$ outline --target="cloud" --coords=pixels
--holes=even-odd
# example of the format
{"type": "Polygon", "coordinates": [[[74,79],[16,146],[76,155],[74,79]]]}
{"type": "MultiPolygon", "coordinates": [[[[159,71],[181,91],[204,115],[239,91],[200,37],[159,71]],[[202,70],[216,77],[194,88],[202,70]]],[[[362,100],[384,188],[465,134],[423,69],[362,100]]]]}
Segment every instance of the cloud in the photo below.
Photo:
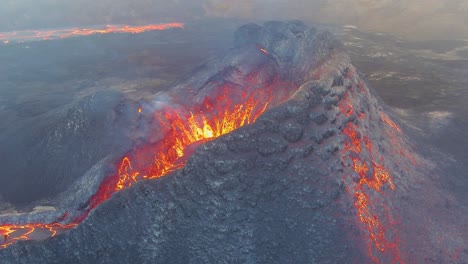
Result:
{"type": "Polygon", "coordinates": [[[452,0],[448,1],[430,0],[408,0],[404,1],[386,0],[297,0],[290,1],[268,0],[232,1],[228,0],[211,0],[209,5],[205,6],[206,14],[210,16],[233,17],[256,19],[301,19],[306,21],[344,25],[353,24],[363,29],[391,33],[411,38],[426,39],[462,38],[468,37],[468,0],[452,0]],[[244,12],[245,7],[250,12],[244,12]]]}

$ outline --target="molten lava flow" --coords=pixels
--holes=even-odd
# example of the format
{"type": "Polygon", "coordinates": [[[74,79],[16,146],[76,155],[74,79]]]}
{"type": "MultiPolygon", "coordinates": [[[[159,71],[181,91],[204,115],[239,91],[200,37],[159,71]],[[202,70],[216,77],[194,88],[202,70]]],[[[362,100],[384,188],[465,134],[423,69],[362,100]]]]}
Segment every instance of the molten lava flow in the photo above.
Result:
{"type": "MultiPolygon", "coordinates": [[[[368,253],[370,258],[376,263],[382,261],[386,263],[403,263],[398,245],[393,218],[388,209],[385,192],[387,188],[393,192],[396,188],[391,175],[378,153],[374,148],[369,134],[361,134],[357,124],[364,123],[367,117],[364,113],[360,113],[357,117],[358,123],[352,122],[347,123],[343,130],[344,135],[346,136],[343,153],[343,160],[350,160],[351,164],[351,175],[345,175],[345,182],[347,177],[350,176],[352,180],[348,191],[354,198],[354,206],[356,210],[358,218],[368,239],[368,253]],[[357,175],[353,178],[352,173],[357,175]]],[[[349,98],[350,94],[346,93],[339,106],[341,113],[349,118],[353,113],[353,106],[349,98]]],[[[382,113],[381,118],[388,126],[398,132],[402,131],[389,117],[382,113]]],[[[358,87],[361,92],[365,92],[363,86],[359,85],[358,87]]]]}
{"type": "Polygon", "coordinates": [[[172,28],[183,28],[185,24],[179,23],[166,23],[164,24],[155,24],[139,26],[119,25],[107,25],[106,27],[86,28],[75,28],[55,30],[30,30],[0,33],[0,40],[5,44],[12,42],[20,42],[44,40],[61,39],[79,36],[86,36],[98,34],[121,33],[130,33],[135,34],[150,31],[171,29],[172,28]]]}
{"type": "MultiPolygon", "coordinates": [[[[158,178],[183,167],[187,158],[191,153],[191,145],[200,142],[205,142],[230,132],[242,126],[252,123],[266,110],[268,106],[277,104],[288,98],[295,87],[292,85],[280,83],[282,91],[273,92],[275,86],[260,89],[256,89],[254,84],[246,89],[249,93],[238,88],[226,87],[219,88],[217,96],[206,97],[202,103],[194,106],[189,110],[184,110],[167,108],[153,114],[160,125],[158,133],[164,135],[161,140],[153,144],[139,146],[137,149],[126,155],[116,165],[117,174],[109,177],[102,182],[97,191],[89,200],[87,207],[81,214],[70,219],[68,212],[63,216],[53,223],[49,224],[36,223],[32,224],[6,224],[0,225],[0,235],[4,236],[3,243],[0,239],[0,248],[5,248],[21,240],[37,239],[37,237],[51,237],[67,229],[74,228],[84,220],[94,208],[110,198],[113,194],[141,180],[158,178]]],[[[137,111],[141,114],[144,109],[140,107],[137,111]]],[[[252,82],[255,83],[255,78],[251,78],[252,82]]]]}
{"type": "Polygon", "coordinates": [[[160,177],[181,168],[185,165],[186,151],[187,147],[197,142],[206,141],[228,133],[240,127],[254,122],[266,109],[272,99],[272,94],[260,94],[256,93],[249,95],[242,93],[242,104],[233,104],[226,88],[223,93],[215,99],[216,103],[224,107],[215,112],[205,111],[214,108],[209,100],[205,100],[197,110],[198,114],[191,111],[184,114],[168,110],[156,114],[156,117],[166,130],[164,139],[155,146],[144,146],[137,150],[133,157],[125,156],[120,163],[118,175],[114,176],[101,186],[99,190],[90,200],[90,208],[92,209],[106,200],[114,193],[133,184],[141,179],[152,179],[160,177]]]}
{"type": "MultiPolygon", "coordinates": [[[[69,229],[74,228],[78,223],[73,223],[63,224],[58,221],[50,224],[33,223],[20,225],[8,224],[0,226],[0,236],[3,236],[3,242],[0,243],[0,249],[5,248],[19,241],[24,240],[30,240],[34,236],[39,236],[52,237],[56,236],[60,232],[69,229]],[[43,234],[39,233],[43,232],[43,234]]],[[[60,219],[64,219],[69,215],[67,213],[60,219]]]]}

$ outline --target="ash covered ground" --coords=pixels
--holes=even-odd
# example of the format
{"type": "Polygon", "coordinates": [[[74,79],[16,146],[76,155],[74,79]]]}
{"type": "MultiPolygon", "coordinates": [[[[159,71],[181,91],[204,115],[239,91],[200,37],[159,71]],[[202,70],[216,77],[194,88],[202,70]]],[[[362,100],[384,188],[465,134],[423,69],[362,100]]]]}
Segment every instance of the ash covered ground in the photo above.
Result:
{"type": "MultiPolygon", "coordinates": [[[[387,43],[391,37],[350,30],[335,30],[343,35],[344,47],[330,34],[315,30],[297,22],[245,26],[233,33],[240,23],[236,21],[206,30],[206,24],[168,32],[148,33],[136,36],[115,35],[22,44],[2,47],[1,55],[12,63],[1,65],[7,73],[1,81],[1,145],[3,176],[9,185],[1,185],[0,193],[5,201],[3,220],[24,222],[52,219],[68,207],[80,204],[113,168],[108,164],[136,145],[131,135],[136,127],[138,100],[151,100],[157,93],[194,84],[203,89],[204,79],[230,81],[229,76],[222,75],[223,68],[205,68],[218,60],[228,65],[257,45],[264,47],[283,80],[294,82],[299,89],[290,99],[266,112],[254,123],[198,147],[183,169],[157,180],[142,182],[115,195],[99,207],[77,228],[48,240],[20,242],[0,252],[0,258],[6,263],[337,263],[355,262],[462,263],[467,262],[466,235],[466,199],[463,195],[467,180],[463,163],[467,159],[460,147],[467,144],[462,132],[466,124],[463,81],[464,69],[447,62],[412,53],[411,47],[401,39],[397,48],[387,43]],[[426,77],[434,71],[451,73],[452,81],[437,76],[430,79],[446,83],[448,89],[442,90],[426,77]],[[21,215],[21,210],[28,211],[39,205],[34,214],[21,215]],[[358,192],[363,192],[369,204],[365,206],[358,192]],[[232,56],[223,55],[233,47],[237,48],[232,56]],[[350,52],[354,68],[346,53],[346,48],[350,52]],[[379,46],[377,54],[369,47],[379,46]],[[431,96],[418,96],[427,90],[431,96]],[[409,63],[414,70],[405,70],[409,63]]],[[[248,69],[251,62],[242,62],[240,67],[248,69]]]]}

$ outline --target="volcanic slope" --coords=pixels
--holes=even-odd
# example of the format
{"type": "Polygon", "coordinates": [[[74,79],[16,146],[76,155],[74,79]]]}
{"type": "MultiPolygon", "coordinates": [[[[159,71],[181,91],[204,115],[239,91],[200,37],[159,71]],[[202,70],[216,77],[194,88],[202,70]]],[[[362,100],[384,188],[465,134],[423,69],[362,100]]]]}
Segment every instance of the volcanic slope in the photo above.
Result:
{"type": "MultiPolygon", "coordinates": [[[[234,72],[250,73],[256,71],[258,60],[245,60],[239,65],[237,59],[249,57],[254,48],[275,62],[281,82],[292,83],[298,87],[297,91],[281,104],[268,110],[253,123],[198,146],[183,168],[162,178],[139,182],[113,195],[110,199],[95,208],[82,223],[68,232],[46,240],[20,242],[0,251],[1,263],[356,263],[465,263],[468,258],[463,224],[458,222],[466,215],[449,196],[433,184],[439,172],[433,162],[419,154],[419,147],[412,145],[409,128],[403,127],[398,117],[389,110],[359,76],[342,47],[330,34],[316,31],[299,22],[269,22],[261,26],[250,24],[239,28],[235,34],[235,48],[231,54],[221,59],[223,65],[238,65],[235,72],[230,67],[207,66],[174,89],[181,90],[188,86],[202,90],[192,102],[197,102],[205,92],[212,93],[217,86],[205,86],[207,75],[211,84],[236,79],[234,72]]],[[[274,85],[275,89],[281,89],[290,85],[274,85]]]]}

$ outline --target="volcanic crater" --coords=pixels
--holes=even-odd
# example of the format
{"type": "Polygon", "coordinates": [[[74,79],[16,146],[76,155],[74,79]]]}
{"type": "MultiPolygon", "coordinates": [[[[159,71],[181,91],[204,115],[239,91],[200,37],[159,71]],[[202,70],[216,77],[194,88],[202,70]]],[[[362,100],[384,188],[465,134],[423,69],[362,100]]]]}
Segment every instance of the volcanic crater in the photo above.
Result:
{"type": "Polygon", "coordinates": [[[157,94],[151,99],[136,101],[126,100],[121,107],[128,125],[123,128],[133,144],[122,157],[110,156],[98,162],[67,191],[56,211],[0,218],[0,233],[5,237],[0,242],[2,263],[458,263],[467,257],[466,238],[455,232],[459,225],[454,220],[460,213],[448,207],[438,207],[438,221],[434,221],[429,204],[438,204],[436,187],[423,177],[433,174],[434,163],[423,155],[424,151],[410,139],[411,130],[366,84],[350,61],[343,46],[329,33],[311,28],[299,21],[283,22],[272,21],[262,25],[248,24],[240,27],[234,34],[233,47],[224,56],[211,59],[167,92],[157,94]],[[431,202],[420,197],[427,192],[435,192],[431,202]],[[439,237],[430,236],[428,230],[435,230],[439,237]],[[421,220],[420,215],[430,216],[421,220]]]}

